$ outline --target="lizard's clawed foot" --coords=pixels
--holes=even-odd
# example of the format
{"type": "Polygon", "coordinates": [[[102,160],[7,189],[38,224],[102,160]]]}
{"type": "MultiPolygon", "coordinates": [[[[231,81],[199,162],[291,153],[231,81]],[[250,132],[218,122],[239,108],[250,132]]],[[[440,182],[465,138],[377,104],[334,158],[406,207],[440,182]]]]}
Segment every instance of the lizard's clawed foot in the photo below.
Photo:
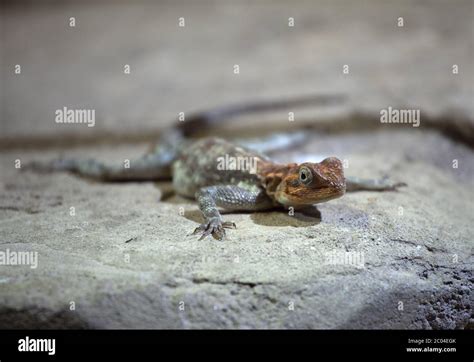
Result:
{"type": "Polygon", "coordinates": [[[200,241],[211,234],[216,240],[222,240],[225,235],[225,228],[231,228],[236,229],[236,224],[232,222],[222,222],[219,218],[214,218],[207,221],[206,223],[202,224],[194,230],[193,235],[200,233],[203,233],[199,239],[200,241]]]}
{"type": "Polygon", "coordinates": [[[382,178],[380,187],[382,191],[395,191],[400,187],[406,187],[407,185],[406,183],[402,182],[393,182],[389,180],[388,176],[386,176],[382,178]]]}
{"type": "Polygon", "coordinates": [[[407,184],[403,182],[398,182],[400,183],[396,183],[393,185],[393,189],[396,190],[398,189],[396,188],[403,187],[409,186],[407,184]]]}

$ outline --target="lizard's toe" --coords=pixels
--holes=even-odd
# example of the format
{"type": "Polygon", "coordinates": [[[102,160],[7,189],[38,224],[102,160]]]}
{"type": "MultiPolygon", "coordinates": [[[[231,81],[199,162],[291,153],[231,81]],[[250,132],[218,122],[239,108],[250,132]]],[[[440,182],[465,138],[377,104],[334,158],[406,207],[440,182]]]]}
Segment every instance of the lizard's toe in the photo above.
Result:
{"type": "Polygon", "coordinates": [[[392,182],[386,174],[380,181],[380,189],[383,191],[395,191],[400,187],[406,187],[407,185],[406,183],[402,182],[392,182]]]}
{"type": "Polygon", "coordinates": [[[202,224],[194,230],[193,234],[203,233],[199,239],[199,241],[210,235],[212,235],[214,239],[221,241],[225,236],[225,228],[236,228],[235,223],[231,222],[223,222],[219,219],[211,219],[206,223],[202,224]]]}
{"type": "Polygon", "coordinates": [[[223,222],[222,225],[224,228],[235,229],[237,228],[235,223],[233,222],[223,222]]]}
{"type": "Polygon", "coordinates": [[[407,185],[407,184],[403,182],[399,182],[397,183],[388,181],[385,185],[384,190],[393,191],[397,191],[399,187],[406,187],[407,185]]]}
{"type": "Polygon", "coordinates": [[[206,229],[207,224],[202,224],[196,228],[192,234],[193,235],[200,233],[200,232],[204,232],[206,229]]]}

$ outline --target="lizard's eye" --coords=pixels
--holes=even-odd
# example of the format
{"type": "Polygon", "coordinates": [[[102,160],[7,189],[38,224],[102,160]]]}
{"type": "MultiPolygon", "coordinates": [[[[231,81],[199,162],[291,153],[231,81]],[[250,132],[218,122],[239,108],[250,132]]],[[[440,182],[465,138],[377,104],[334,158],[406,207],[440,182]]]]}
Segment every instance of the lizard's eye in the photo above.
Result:
{"type": "Polygon", "coordinates": [[[306,167],[301,167],[299,173],[299,179],[302,183],[307,185],[307,184],[311,183],[312,179],[312,174],[310,170],[306,167]]]}

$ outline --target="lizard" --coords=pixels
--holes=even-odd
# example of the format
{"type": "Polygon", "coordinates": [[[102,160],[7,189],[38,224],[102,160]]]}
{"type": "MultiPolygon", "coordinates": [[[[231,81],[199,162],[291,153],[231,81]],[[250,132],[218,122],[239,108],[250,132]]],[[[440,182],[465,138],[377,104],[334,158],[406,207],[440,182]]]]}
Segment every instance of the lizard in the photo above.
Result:
{"type": "Polygon", "coordinates": [[[219,210],[242,211],[261,211],[276,208],[300,208],[328,201],[343,196],[346,191],[364,190],[379,191],[395,190],[405,183],[393,183],[387,179],[364,179],[345,177],[342,162],[336,157],[329,157],[319,162],[290,163],[286,164],[276,163],[262,153],[217,137],[207,137],[195,140],[190,138],[193,132],[209,127],[223,119],[247,113],[256,113],[296,106],[307,106],[313,104],[328,104],[340,100],[341,96],[325,96],[321,95],[281,101],[258,102],[224,107],[198,113],[190,117],[185,123],[181,122],[165,131],[159,141],[143,156],[131,162],[129,168],[119,165],[106,164],[93,159],[60,159],[45,163],[32,162],[25,168],[40,171],[68,171],[84,177],[102,181],[154,181],[171,179],[174,192],[179,195],[196,200],[203,215],[205,221],[195,229],[193,234],[201,234],[199,241],[210,235],[215,239],[222,240],[226,234],[225,229],[236,228],[236,224],[230,221],[224,221],[219,210]],[[232,160],[234,164],[224,164],[225,159],[232,160]]]}

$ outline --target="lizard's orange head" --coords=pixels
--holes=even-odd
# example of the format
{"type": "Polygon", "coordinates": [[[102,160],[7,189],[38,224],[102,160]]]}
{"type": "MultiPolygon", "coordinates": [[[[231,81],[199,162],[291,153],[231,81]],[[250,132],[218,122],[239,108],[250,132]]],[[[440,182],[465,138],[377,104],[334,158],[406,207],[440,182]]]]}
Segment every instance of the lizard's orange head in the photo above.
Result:
{"type": "Polygon", "coordinates": [[[277,201],[282,204],[291,206],[316,204],[340,197],[345,194],[346,186],[342,164],[338,158],[333,157],[329,157],[318,163],[312,163],[306,162],[291,168],[276,190],[275,196],[277,201]]]}

